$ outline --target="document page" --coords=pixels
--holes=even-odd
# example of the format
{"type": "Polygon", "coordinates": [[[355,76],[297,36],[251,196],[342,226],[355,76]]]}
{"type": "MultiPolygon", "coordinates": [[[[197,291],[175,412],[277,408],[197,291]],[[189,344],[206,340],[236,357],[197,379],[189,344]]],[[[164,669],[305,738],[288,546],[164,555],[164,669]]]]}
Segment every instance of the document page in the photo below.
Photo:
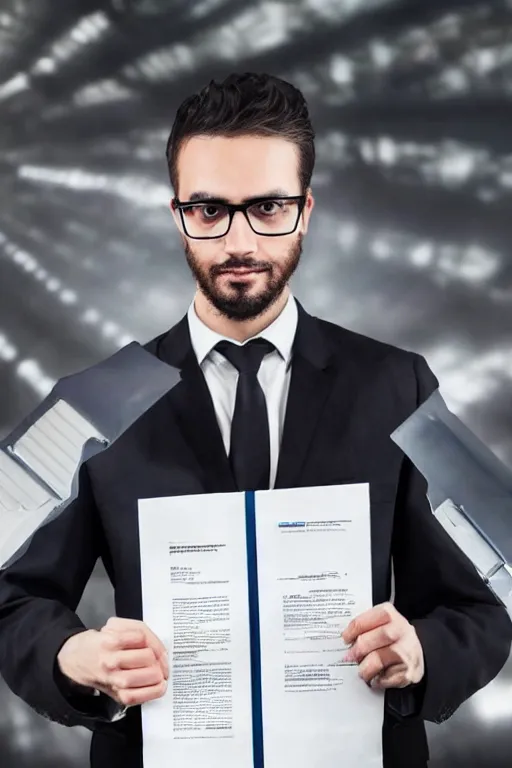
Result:
{"type": "Polygon", "coordinates": [[[342,662],[346,650],[340,635],[353,617],[372,607],[371,552],[369,486],[363,484],[257,492],[255,505],[258,575],[264,768],[312,768],[382,768],[382,726],[384,710],[384,694],[370,689],[359,676],[357,665],[342,662]]]}
{"type": "Polygon", "coordinates": [[[140,547],[144,621],[160,638],[169,650],[170,673],[168,690],[162,699],[142,705],[144,768],[253,768],[250,636],[245,519],[245,496],[241,493],[145,500],[139,502],[140,547]]]}

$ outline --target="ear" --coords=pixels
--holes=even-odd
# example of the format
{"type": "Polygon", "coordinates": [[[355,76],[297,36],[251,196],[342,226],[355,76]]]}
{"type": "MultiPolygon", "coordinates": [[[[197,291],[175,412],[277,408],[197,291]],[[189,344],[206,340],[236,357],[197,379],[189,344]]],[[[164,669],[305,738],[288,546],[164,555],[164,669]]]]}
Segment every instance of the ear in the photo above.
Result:
{"type": "Polygon", "coordinates": [[[303,234],[306,234],[308,230],[309,222],[310,217],[315,204],[315,200],[312,193],[311,188],[308,188],[306,192],[306,199],[302,215],[303,225],[303,234]]]}

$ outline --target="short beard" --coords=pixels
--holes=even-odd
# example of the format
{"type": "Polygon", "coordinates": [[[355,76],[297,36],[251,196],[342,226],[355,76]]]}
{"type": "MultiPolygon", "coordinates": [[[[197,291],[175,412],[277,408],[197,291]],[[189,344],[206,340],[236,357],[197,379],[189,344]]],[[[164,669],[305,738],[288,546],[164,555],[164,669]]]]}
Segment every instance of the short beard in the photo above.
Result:
{"type": "Polygon", "coordinates": [[[220,265],[215,265],[207,270],[203,268],[191,248],[188,240],[184,241],[185,251],[187,262],[201,291],[214,308],[222,315],[230,320],[243,321],[251,320],[261,315],[277,301],[285,289],[298,266],[302,253],[302,244],[303,236],[301,232],[290,248],[284,261],[277,265],[271,262],[264,262],[249,258],[232,258],[220,265]],[[264,290],[255,295],[248,295],[246,283],[234,281],[230,284],[234,292],[231,296],[225,295],[215,289],[216,282],[215,278],[225,270],[237,268],[255,268],[268,270],[268,282],[264,290]]]}

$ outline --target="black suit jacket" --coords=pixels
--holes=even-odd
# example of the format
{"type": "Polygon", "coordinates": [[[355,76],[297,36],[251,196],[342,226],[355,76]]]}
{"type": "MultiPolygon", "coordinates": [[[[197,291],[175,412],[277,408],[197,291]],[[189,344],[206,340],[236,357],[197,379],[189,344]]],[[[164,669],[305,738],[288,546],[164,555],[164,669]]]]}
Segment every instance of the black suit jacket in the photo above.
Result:
{"type": "MultiPolygon", "coordinates": [[[[390,599],[392,557],[394,562],[396,608],[415,626],[424,651],[426,675],[421,685],[387,692],[383,733],[385,768],[425,766],[428,754],[423,720],[442,722],[465,700],[495,677],[507,660],[512,636],[512,627],[505,608],[487,588],[468,559],[455,546],[431,513],[424,481],[389,436],[438,385],[422,357],[367,338],[312,317],[300,307],[291,381],[276,483],[279,488],[361,482],[370,482],[374,604],[390,599]]],[[[71,696],[56,670],[55,658],[65,639],[84,628],[75,611],[97,559],[101,557],[115,589],[116,612],[119,617],[142,619],[137,507],[139,498],[231,491],[236,490],[205,380],[193,353],[186,318],[167,333],[149,343],[147,348],[161,359],[181,369],[182,380],[109,449],[90,460],[81,470],[79,498],[56,520],[39,530],[26,554],[0,575],[0,670],[10,688],[41,714],[66,725],[82,725],[93,731],[91,754],[93,768],[142,768],[140,707],[130,708],[124,720],[108,723],[110,698],[71,696]]]]}

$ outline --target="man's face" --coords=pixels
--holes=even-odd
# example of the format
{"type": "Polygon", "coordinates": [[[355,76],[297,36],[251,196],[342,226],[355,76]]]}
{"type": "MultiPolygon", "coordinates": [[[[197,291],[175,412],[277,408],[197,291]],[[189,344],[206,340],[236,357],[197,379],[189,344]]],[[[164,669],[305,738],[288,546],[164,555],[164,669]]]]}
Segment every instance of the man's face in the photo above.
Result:
{"type": "MultiPolygon", "coordinates": [[[[218,312],[231,319],[248,320],[258,316],[280,297],[299,262],[302,248],[302,239],[307,230],[310,215],[314,202],[312,196],[308,193],[306,206],[294,233],[275,237],[255,234],[241,211],[235,214],[229,231],[224,237],[210,240],[198,240],[186,237],[178,211],[172,211],[183,240],[188,263],[201,291],[218,312]]],[[[187,203],[199,193],[235,204],[251,198],[301,195],[298,152],[295,145],[282,138],[243,136],[234,138],[222,137],[193,137],[182,146],[178,158],[179,200],[187,203]]]]}

